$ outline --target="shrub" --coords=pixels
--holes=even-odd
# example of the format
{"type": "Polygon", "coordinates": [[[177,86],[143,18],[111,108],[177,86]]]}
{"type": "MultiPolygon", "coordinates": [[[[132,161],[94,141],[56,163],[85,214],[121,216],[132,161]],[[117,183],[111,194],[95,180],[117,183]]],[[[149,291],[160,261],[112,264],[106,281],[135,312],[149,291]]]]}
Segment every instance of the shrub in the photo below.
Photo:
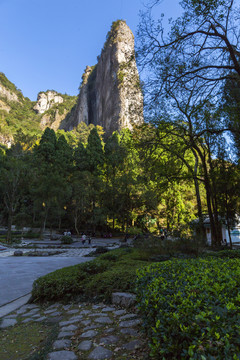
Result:
{"type": "Polygon", "coordinates": [[[119,292],[117,291],[123,292],[128,291],[133,292],[135,291],[136,271],[135,267],[114,267],[109,269],[102,274],[98,274],[90,279],[90,281],[86,284],[85,291],[86,296],[90,299],[95,297],[99,300],[109,302],[111,301],[111,296],[113,292],[119,292]]]}
{"type": "Polygon", "coordinates": [[[28,239],[28,238],[32,239],[41,237],[40,236],[40,234],[38,233],[33,232],[31,230],[27,231],[24,235],[23,233],[23,237],[28,239]]]}
{"type": "Polygon", "coordinates": [[[215,257],[226,258],[240,258],[240,250],[223,250],[214,252],[213,251],[208,253],[207,256],[215,257]]]}
{"type": "Polygon", "coordinates": [[[159,237],[150,235],[139,235],[134,241],[134,247],[140,251],[141,251],[145,258],[151,259],[153,257],[160,255],[175,257],[182,257],[183,254],[193,257],[196,257],[202,254],[204,248],[204,244],[196,239],[186,238],[179,238],[172,240],[167,239],[161,240],[159,237]]]}
{"type": "Polygon", "coordinates": [[[150,340],[151,355],[163,359],[238,359],[240,350],[240,264],[238,259],[212,259],[173,260],[159,264],[155,264],[138,271],[137,286],[137,293],[139,308],[143,316],[144,324],[150,340]]]}
{"type": "Polygon", "coordinates": [[[123,250],[115,250],[106,254],[100,255],[97,259],[73,266],[58,270],[37,279],[34,283],[32,293],[32,301],[52,301],[67,300],[81,297],[83,301],[100,300],[110,301],[112,292],[117,291],[135,291],[136,269],[147,264],[146,262],[133,260],[131,252],[123,250]]]}
{"type": "Polygon", "coordinates": [[[78,281],[79,271],[79,266],[71,266],[61,269],[57,270],[53,272],[39,278],[33,283],[32,296],[32,301],[53,301],[61,299],[67,299],[77,294],[82,293],[82,284],[78,281]]]}
{"type": "Polygon", "coordinates": [[[93,261],[89,261],[84,263],[79,266],[80,273],[84,272],[85,273],[92,275],[96,274],[101,273],[106,270],[108,266],[108,262],[104,261],[97,260],[93,261]]]}
{"type": "Polygon", "coordinates": [[[61,243],[64,244],[72,244],[73,242],[72,238],[70,237],[72,236],[65,235],[61,237],[61,243]]]}

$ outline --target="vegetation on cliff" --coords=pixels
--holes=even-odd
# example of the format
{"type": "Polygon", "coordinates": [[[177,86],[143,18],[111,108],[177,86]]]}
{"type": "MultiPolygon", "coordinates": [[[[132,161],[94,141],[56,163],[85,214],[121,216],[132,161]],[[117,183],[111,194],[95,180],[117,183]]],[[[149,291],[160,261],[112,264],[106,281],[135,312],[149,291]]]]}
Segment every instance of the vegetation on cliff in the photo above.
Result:
{"type": "Polygon", "coordinates": [[[4,88],[4,90],[7,94],[0,92],[0,99],[1,103],[0,110],[0,139],[3,144],[11,144],[19,142],[23,145],[27,146],[31,146],[42,136],[42,131],[45,127],[40,125],[43,117],[48,117],[48,125],[51,125],[55,121],[57,116],[63,116],[68,114],[76,104],[77,100],[77,96],[70,96],[66,94],[55,93],[63,98],[63,102],[61,103],[52,104],[50,109],[46,111],[42,114],[38,114],[33,110],[36,103],[23,96],[21,91],[11,82],[7,78],[3,73],[0,73],[0,83],[4,88]],[[16,94],[16,100],[11,96],[12,94],[16,94]]]}
{"type": "Polygon", "coordinates": [[[23,101],[24,99],[23,95],[20,89],[17,88],[13,83],[8,80],[4,73],[0,72],[0,84],[10,91],[11,92],[17,95],[19,101],[23,101]]]}

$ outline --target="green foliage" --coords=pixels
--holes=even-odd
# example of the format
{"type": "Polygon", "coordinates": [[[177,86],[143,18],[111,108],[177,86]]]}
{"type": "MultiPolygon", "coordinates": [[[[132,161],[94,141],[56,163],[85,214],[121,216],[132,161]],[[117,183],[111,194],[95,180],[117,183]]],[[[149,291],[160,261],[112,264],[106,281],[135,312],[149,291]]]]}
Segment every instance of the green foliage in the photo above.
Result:
{"type": "Polygon", "coordinates": [[[8,80],[4,73],[0,72],[0,82],[6,89],[10,90],[10,92],[14,93],[19,97],[17,98],[21,101],[23,100],[23,96],[21,90],[18,89],[13,83],[8,80]]]}
{"type": "Polygon", "coordinates": [[[39,237],[39,233],[34,232],[33,233],[30,229],[27,233],[23,234],[23,237],[29,239],[34,239],[34,238],[38,239],[39,237]]]}
{"type": "Polygon", "coordinates": [[[82,292],[82,283],[78,282],[79,268],[78,266],[72,266],[70,267],[64,268],[56,271],[38,279],[33,283],[32,297],[34,301],[51,301],[59,299],[69,299],[74,295],[78,294],[82,292]]]}
{"type": "Polygon", "coordinates": [[[71,236],[65,235],[61,237],[61,243],[64,244],[72,244],[73,242],[73,240],[71,236]]]}
{"type": "Polygon", "coordinates": [[[88,139],[88,143],[86,148],[87,152],[88,159],[89,171],[92,172],[99,173],[104,162],[103,152],[103,148],[100,137],[99,136],[96,128],[93,128],[90,133],[88,139]]]}
{"type": "Polygon", "coordinates": [[[117,291],[130,291],[134,292],[136,276],[136,269],[147,264],[146,262],[140,260],[136,261],[133,257],[132,251],[129,252],[125,250],[115,250],[102,255],[95,260],[56,271],[40,278],[34,282],[32,294],[32,300],[37,301],[68,300],[66,299],[80,297],[84,300],[91,301],[96,299],[110,301],[112,292],[117,291]]]}
{"type": "Polygon", "coordinates": [[[220,251],[208,252],[207,255],[208,256],[220,258],[226,258],[235,259],[233,258],[239,259],[240,257],[240,250],[222,250],[220,251]]]}
{"type": "Polygon", "coordinates": [[[139,308],[143,316],[144,325],[150,340],[151,355],[157,358],[168,359],[237,359],[240,351],[239,335],[240,331],[239,323],[240,297],[239,293],[240,279],[240,264],[238,259],[225,260],[219,259],[178,260],[165,262],[158,265],[152,265],[138,271],[137,292],[139,308]]]}
{"type": "Polygon", "coordinates": [[[6,134],[11,137],[17,142],[20,133],[31,138],[35,137],[35,141],[40,136],[41,132],[39,125],[39,117],[33,110],[33,103],[29,99],[25,98],[20,102],[14,101],[9,101],[3,97],[3,101],[10,107],[10,112],[2,112],[0,115],[0,129],[1,133],[6,134]]]}
{"type": "Polygon", "coordinates": [[[134,244],[134,248],[138,250],[138,257],[148,260],[159,261],[164,261],[169,259],[172,257],[181,257],[179,258],[196,257],[202,255],[205,244],[203,244],[195,238],[177,238],[170,240],[167,239],[161,240],[159,236],[150,236],[139,235],[133,243],[134,244]]]}
{"type": "Polygon", "coordinates": [[[64,136],[62,135],[57,139],[55,132],[51,129],[47,128],[41,138],[39,146],[35,146],[32,161],[32,171],[34,175],[33,177],[31,191],[31,198],[33,201],[35,209],[39,214],[39,218],[42,231],[44,230],[48,220],[49,222],[55,223],[60,221],[65,212],[67,202],[71,195],[71,187],[69,181],[69,174],[72,168],[72,149],[68,144],[64,136]]]}

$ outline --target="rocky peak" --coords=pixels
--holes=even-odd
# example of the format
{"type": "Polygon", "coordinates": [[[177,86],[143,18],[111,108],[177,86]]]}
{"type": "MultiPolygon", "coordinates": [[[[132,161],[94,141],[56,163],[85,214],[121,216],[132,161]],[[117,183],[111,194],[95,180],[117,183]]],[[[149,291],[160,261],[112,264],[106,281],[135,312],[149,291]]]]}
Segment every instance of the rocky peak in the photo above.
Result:
{"type": "Polygon", "coordinates": [[[66,130],[71,130],[81,122],[85,122],[88,126],[91,123],[102,126],[107,136],[111,135],[113,131],[120,130],[125,127],[132,128],[133,124],[137,124],[143,122],[143,98],[140,86],[138,71],[136,66],[134,44],[134,37],[130,29],[124,21],[119,20],[113,23],[100,56],[99,55],[97,65],[93,67],[87,67],[83,76],[77,106],[74,114],[70,121],[62,126],[66,130]]]}
{"type": "Polygon", "coordinates": [[[55,104],[64,102],[63,101],[63,99],[57,92],[48,90],[47,92],[40,92],[38,95],[37,102],[35,106],[34,105],[34,110],[38,113],[42,114],[43,113],[52,107],[55,104]]]}
{"type": "Polygon", "coordinates": [[[0,83],[0,96],[7,99],[9,101],[16,101],[18,102],[19,100],[17,95],[13,92],[12,92],[8,89],[2,85],[0,83]]]}
{"type": "Polygon", "coordinates": [[[4,73],[0,72],[0,96],[1,98],[5,98],[8,101],[14,101],[16,102],[23,101],[23,96],[20,90],[16,88],[16,87],[13,83],[8,80],[4,73]]]}

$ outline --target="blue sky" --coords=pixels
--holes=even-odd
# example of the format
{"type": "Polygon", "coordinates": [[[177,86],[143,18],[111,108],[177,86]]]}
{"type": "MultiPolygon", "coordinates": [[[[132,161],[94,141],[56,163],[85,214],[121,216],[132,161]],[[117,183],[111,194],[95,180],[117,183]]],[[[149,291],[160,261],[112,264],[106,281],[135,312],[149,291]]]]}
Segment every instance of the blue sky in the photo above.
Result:
{"type": "MultiPolygon", "coordinates": [[[[0,12],[1,16],[0,29],[0,69],[16,86],[22,90],[24,95],[32,100],[36,100],[38,92],[53,89],[59,92],[77,96],[82,74],[87,65],[93,65],[97,62],[96,58],[100,53],[112,22],[118,19],[124,19],[135,35],[139,21],[139,11],[144,9],[144,0],[54,0],[0,0],[0,12]]],[[[157,11],[166,13],[167,17],[173,16],[178,8],[178,0],[164,0],[162,4],[157,11]]]]}

